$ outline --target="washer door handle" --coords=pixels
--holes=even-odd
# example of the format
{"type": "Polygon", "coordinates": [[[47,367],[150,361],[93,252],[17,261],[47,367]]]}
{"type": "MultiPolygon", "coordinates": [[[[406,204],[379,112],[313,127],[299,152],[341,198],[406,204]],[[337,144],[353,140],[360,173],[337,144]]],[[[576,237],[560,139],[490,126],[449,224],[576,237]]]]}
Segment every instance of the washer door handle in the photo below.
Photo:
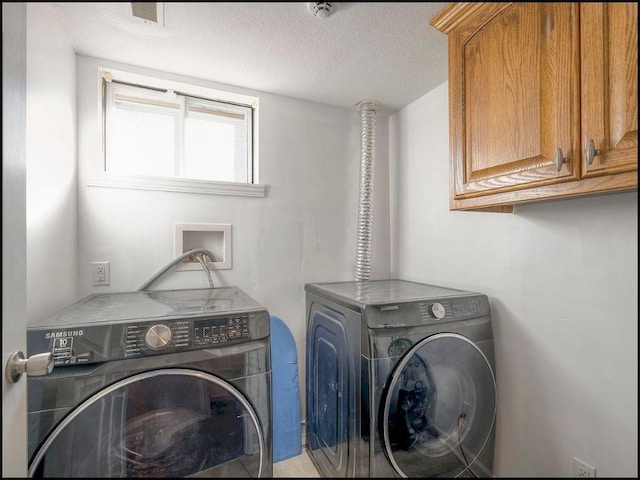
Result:
{"type": "Polygon", "coordinates": [[[12,352],[7,363],[5,371],[7,380],[11,383],[17,383],[24,372],[29,376],[42,376],[51,374],[54,367],[53,353],[49,352],[33,355],[26,360],[22,351],[12,352]]]}

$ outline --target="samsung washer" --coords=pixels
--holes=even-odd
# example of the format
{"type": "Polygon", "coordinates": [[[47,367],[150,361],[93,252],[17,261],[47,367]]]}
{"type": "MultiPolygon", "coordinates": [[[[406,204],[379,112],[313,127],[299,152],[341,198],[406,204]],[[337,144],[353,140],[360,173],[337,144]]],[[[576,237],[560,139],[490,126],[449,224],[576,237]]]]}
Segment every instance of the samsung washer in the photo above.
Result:
{"type": "Polygon", "coordinates": [[[489,303],[485,294],[399,280],[378,280],[362,282],[317,283],[305,285],[307,317],[306,397],[308,454],[323,477],[492,477],[496,408],[496,389],[492,331],[489,303]]]}
{"type": "Polygon", "coordinates": [[[35,477],[272,477],[271,371],[269,313],[237,287],[220,287],[213,289],[147,291],[90,295],[27,331],[28,355],[52,351],[55,366],[50,376],[28,377],[28,409],[29,475],[35,477]]]}

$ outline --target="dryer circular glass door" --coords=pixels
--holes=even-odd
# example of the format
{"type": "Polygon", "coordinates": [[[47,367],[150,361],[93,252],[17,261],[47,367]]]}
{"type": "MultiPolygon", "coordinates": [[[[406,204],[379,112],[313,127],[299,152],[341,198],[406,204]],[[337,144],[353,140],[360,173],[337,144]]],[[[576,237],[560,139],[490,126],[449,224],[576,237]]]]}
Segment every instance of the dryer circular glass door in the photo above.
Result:
{"type": "Polygon", "coordinates": [[[388,459],[398,474],[404,477],[423,477],[440,476],[455,477],[467,471],[479,476],[484,476],[483,466],[475,461],[490,440],[494,426],[496,407],[495,380],[491,366],[486,357],[476,345],[465,337],[457,334],[442,333],[428,337],[413,345],[401,358],[394,369],[383,393],[380,406],[383,448],[388,459]]]}
{"type": "Polygon", "coordinates": [[[256,412],[240,391],[227,382],[213,375],[191,369],[160,369],[142,373],[123,379],[96,393],[70,412],[51,432],[36,452],[28,474],[33,477],[179,477],[198,476],[221,477],[260,477],[265,455],[262,432],[256,412]]]}

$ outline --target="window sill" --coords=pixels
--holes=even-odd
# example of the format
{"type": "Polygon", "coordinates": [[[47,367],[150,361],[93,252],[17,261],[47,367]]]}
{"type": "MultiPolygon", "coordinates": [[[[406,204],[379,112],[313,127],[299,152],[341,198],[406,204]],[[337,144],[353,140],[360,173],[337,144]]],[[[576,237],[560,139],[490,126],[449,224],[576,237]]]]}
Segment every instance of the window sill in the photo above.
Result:
{"type": "Polygon", "coordinates": [[[217,182],[201,180],[187,179],[177,179],[158,177],[104,175],[104,176],[93,178],[87,182],[87,186],[92,187],[115,188],[144,190],[221,195],[245,196],[258,197],[265,197],[265,186],[257,184],[248,184],[225,182],[217,182]]]}

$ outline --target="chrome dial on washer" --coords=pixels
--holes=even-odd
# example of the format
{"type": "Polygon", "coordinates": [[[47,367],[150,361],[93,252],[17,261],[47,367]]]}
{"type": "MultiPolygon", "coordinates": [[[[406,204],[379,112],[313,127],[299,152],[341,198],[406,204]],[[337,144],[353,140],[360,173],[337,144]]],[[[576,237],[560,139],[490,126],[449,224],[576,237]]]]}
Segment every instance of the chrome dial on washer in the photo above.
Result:
{"type": "Polygon", "coordinates": [[[440,303],[434,303],[429,306],[429,312],[431,316],[437,319],[443,319],[446,313],[444,306],[440,303]]]}
{"type": "Polygon", "coordinates": [[[145,343],[147,347],[153,350],[160,350],[166,348],[169,344],[172,337],[172,331],[167,325],[160,324],[150,327],[145,336],[145,343]]]}

